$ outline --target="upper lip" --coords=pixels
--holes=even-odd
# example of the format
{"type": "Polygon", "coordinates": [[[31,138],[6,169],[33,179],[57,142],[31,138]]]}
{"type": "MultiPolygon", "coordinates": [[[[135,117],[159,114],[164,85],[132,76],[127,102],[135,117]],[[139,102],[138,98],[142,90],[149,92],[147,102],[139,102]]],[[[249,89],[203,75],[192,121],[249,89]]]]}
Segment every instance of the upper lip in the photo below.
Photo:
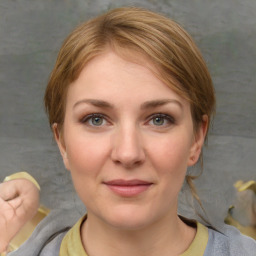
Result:
{"type": "Polygon", "coordinates": [[[136,179],[128,180],[120,179],[117,179],[113,180],[102,182],[107,185],[123,186],[127,186],[144,185],[151,185],[152,183],[152,182],[136,179]]]}

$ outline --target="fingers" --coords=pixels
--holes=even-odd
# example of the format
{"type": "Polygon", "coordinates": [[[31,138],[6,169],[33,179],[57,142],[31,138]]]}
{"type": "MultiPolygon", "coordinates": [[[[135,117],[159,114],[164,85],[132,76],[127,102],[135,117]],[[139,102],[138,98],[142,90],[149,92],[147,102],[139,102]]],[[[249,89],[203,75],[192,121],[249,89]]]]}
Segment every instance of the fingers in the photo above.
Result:
{"type": "Polygon", "coordinates": [[[7,250],[9,242],[26,222],[34,216],[37,211],[39,204],[39,190],[37,186],[29,180],[23,179],[15,179],[13,180],[3,182],[5,183],[0,183],[0,254],[7,250]]]}
{"type": "Polygon", "coordinates": [[[0,184],[0,197],[5,201],[7,201],[13,199],[18,196],[18,192],[15,186],[10,186],[9,182],[5,182],[0,184]]]}
{"type": "Polygon", "coordinates": [[[9,200],[8,202],[12,207],[14,209],[18,209],[22,204],[22,199],[20,197],[16,197],[16,198],[9,200]]]}
{"type": "MultiPolygon", "coordinates": [[[[2,253],[6,251],[8,246],[8,245],[5,227],[6,226],[6,222],[4,218],[0,215],[0,228],[1,226],[0,235],[0,253],[2,253]]],[[[6,201],[4,201],[0,196],[0,208],[3,212],[5,209],[6,201]]],[[[0,212],[1,214],[3,213],[1,212],[0,212]]]]}
{"type": "Polygon", "coordinates": [[[0,253],[2,253],[6,252],[8,247],[8,243],[4,241],[3,242],[1,238],[0,241],[0,253]]]}
{"type": "Polygon", "coordinates": [[[0,198],[0,210],[2,211],[3,208],[4,210],[4,204],[5,206],[6,202],[5,200],[1,198],[1,195],[0,198]]]}

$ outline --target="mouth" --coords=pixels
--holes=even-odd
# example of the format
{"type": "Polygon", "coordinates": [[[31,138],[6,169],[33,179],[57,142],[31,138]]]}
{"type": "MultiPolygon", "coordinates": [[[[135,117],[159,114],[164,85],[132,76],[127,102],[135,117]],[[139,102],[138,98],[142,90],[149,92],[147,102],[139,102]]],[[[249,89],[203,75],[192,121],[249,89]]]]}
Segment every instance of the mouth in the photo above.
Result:
{"type": "Polygon", "coordinates": [[[135,180],[128,180],[116,179],[118,180],[113,180],[105,182],[102,183],[107,186],[111,191],[120,196],[125,197],[133,197],[138,195],[144,192],[150,188],[153,183],[146,181],[134,179],[135,180]]]}

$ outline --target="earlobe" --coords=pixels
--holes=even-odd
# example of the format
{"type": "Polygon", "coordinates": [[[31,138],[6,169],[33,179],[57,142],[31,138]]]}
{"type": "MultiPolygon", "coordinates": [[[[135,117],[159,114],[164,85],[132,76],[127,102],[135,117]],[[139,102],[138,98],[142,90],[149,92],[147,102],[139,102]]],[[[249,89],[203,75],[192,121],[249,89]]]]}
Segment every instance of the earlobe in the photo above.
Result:
{"type": "Polygon", "coordinates": [[[205,139],[207,133],[208,125],[208,117],[207,115],[203,115],[201,124],[197,131],[195,135],[195,138],[190,151],[190,155],[188,161],[188,166],[192,166],[196,164],[200,156],[201,152],[205,139]]]}
{"type": "Polygon", "coordinates": [[[61,133],[57,123],[55,123],[52,125],[52,129],[54,134],[55,140],[57,144],[63,160],[63,162],[67,170],[68,169],[69,171],[69,163],[67,155],[66,147],[65,144],[64,139],[61,133]]]}

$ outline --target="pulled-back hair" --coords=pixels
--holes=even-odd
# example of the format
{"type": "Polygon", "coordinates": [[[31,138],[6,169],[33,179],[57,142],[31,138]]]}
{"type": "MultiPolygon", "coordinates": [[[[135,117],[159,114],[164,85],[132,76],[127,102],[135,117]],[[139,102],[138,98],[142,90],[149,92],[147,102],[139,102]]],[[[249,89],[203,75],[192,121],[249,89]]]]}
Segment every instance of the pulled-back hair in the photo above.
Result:
{"type": "Polygon", "coordinates": [[[130,50],[139,52],[148,57],[157,69],[159,78],[168,86],[190,102],[193,120],[196,127],[201,123],[203,114],[206,114],[210,120],[215,108],[215,100],[214,91],[211,78],[205,63],[198,49],[192,39],[185,30],[175,22],[168,18],[150,11],[138,8],[127,7],[115,9],[105,14],[90,20],[76,28],[68,37],[64,42],[61,48],[54,68],[51,74],[45,94],[45,107],[49,117],[50,126],[54,123],[63,124],[65,111],[65,103],[67,90],[70,84],[77,79],[81,71],[90,60],[104,51],[109,47],[118,52],[126,51],[130,50]]]}
{"type": "MultiPolygon", "coordinates": [[[[195,130],[201,124],[203,115],[207,115],[209,120],[207,130],[212,116],[215,110],[215,98],[213,86],[211,78],[205,63],[200,52],[191,37],[184,29],[171,19],[156,13],[140,8],[125,7],[115,9],[95,18],[90,20],[76,28],[67,38],[64,42],[61,48],[54,68],[51,74],[44,98],[46,111],[49,117],[49,122],[51,126],[56,122],[60,129],[64,123],[66,95],[70,84],[77,79],[82,70],[90,60],[99,55],[108,49],[110,49],[121,55],[125,56],[127,52],[141,54],[149,59],[156,69],[155,75],[178,94],[189,101],[191,108],[191,112],[195,130]]],[[[193,176],[188,176],[187,179],[193,194],[197,197],[192,182],[193,176]]]]}

